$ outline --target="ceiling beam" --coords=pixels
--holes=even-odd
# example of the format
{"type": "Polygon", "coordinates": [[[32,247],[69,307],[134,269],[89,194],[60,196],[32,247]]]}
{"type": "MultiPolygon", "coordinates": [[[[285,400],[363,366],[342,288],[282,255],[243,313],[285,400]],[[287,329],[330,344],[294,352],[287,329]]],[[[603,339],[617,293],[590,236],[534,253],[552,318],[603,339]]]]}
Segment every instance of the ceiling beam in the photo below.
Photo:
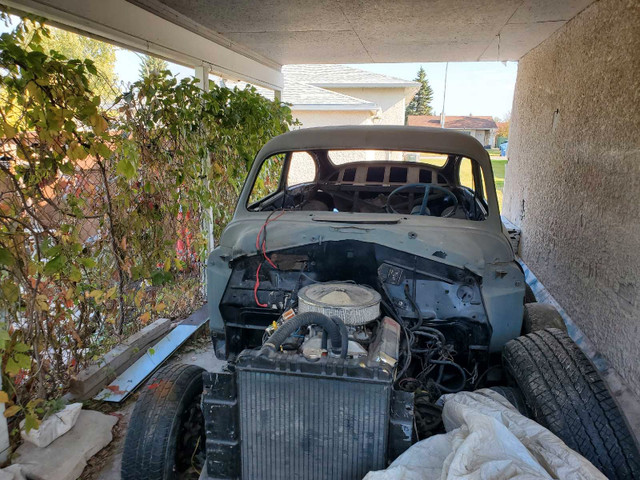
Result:
{"type": "Polygon", "coordinates": [[[283,89],[283,77],[278,64],[258,54],[242,54],[178,25],[174,24],[124,0],[3,0],[3,4],[14,9],[46,18],[53,25],[80,33],[132,50],[161,57],[178,64],[194,67],[203,66],[213,73],[229,79],[239,80],[278,91],[283,89]]]}

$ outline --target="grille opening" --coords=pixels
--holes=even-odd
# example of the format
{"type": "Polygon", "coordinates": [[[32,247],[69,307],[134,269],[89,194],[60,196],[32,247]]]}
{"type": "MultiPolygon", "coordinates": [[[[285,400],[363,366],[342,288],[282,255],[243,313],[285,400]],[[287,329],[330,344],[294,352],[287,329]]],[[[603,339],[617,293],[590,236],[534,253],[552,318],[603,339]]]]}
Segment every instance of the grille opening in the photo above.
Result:
{"type": "Polygon", "coordinates": [[[368,169],[367,174],[366,181],[369,182],[383,182],[384,179],[385,167],[372,167],[368,169]]]}
{"type": "Polygon", "coordinates": [[[354,168],[349,168],[344,171],[343,177],[343,181],[346,182],[353,182],[355,179],[356,169],[354,168]]]}
{"type": "Polygon", "coordinates": [[[399,167],[390,167],[389,183],[403,183],[407,181],[407,169],[399,167]]]}
{"type": "Polygon", "coordinates": [[[431,183],[432,181],[432,171],[428,170],[421,169],[419,173],[419,182],[422,183],[431,183]]]}

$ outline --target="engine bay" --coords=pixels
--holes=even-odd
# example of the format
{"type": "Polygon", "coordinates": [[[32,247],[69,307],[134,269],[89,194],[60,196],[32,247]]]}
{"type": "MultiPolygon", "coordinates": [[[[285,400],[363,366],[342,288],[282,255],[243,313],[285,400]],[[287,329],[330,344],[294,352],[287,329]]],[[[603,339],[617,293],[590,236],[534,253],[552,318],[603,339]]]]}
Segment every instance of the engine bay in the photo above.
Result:
{"type": "Polygon", "coordinates": [[[489,366],[489,346],[491,328],[487,320],[480,291],[481,279],[468,271],[377,245],[353,241],[330,242],[273,253],[269,259],[278,267],[259,269],[262,257],[243,257],[231,263],[233,272],[220,306],[225,321],[226,335],[225,353],[230,359],[276,357],[299,366],[341,359],[375,371],[383,365],[391,371],[394,389],[416,395],[416,439],[431,435],[440,428],[439,413],[433,402],[442,394],[477,388],[489,366]],[[315,322],[296,324],[310,315],[315,315],[315,322]]]}

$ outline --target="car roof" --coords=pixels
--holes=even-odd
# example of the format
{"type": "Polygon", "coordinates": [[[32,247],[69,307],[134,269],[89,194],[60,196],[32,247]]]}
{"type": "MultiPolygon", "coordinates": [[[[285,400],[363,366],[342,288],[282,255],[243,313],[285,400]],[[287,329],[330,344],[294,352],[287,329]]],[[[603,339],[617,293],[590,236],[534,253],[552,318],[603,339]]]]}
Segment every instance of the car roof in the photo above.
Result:
{"type": "Polygon", "coordinates": [[[291,131],[273,138],[259,151],[258,158],[265,158],[273,154],[290,151],[329,150],[357,149],[378,150],[386,150],[426,152],[461,155],[477,161],[481,167],[490,167],[490,160],[488,154],[480,142],[471,136],[466,134],[444,129],[427,127],[373,125],[375,126],[344,126],[307,128],[291,131]]]}

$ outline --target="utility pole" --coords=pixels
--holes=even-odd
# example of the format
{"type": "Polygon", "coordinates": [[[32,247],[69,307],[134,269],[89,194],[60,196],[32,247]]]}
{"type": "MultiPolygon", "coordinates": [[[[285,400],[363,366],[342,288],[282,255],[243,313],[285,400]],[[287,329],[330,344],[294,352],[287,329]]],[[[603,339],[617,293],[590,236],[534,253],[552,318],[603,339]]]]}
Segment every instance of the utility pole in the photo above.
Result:
{"type": "Polygon", "coordinates": [[[446,93],[447,81],[448,67],[448,63],[447,61],[445,68],[444,92],[443,99],[443,104],[441,114],[441,128],[445,128],[445,111],[446,93]]]}

